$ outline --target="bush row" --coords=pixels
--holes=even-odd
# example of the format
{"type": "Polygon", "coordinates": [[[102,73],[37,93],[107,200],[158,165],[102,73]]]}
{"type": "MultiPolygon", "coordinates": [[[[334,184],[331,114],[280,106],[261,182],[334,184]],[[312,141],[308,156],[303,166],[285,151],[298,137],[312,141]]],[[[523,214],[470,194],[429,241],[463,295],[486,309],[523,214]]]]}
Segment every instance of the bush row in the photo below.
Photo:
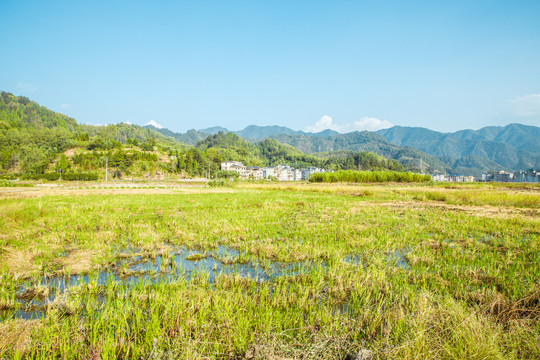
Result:
{"type": "Polygon", "coordinates": [[[410,172],[380,171],[364,171],[342,170],[341,171],[320,173],[310,175],[309,180],[311,182],[321,182],[325,183],[344,182],[360,183],[381,182],[427,182],[431,181],[431,176],[429,175],[414,174],[410,172]]]}
{"type": "Polygon", "coordinates": [[[55,181],[59,179],[60,175],[59,173],[53,172],[48,172],[50,173],[36,174],[23,174],[20,179],[27,180],[37,180],[44,179],[50,181],[55,181]]]}
{"type": "MultiPolygon", "coordinates": [[[[86,172],[80,173],[66,173],[62,174],[62,180],[71,181],[94,181],[98,180],[98,176],[96,173],[86,172]]],[[[21,176],[22,179],[29,180],[40,180],[42,179],[50,181],[57,181],[60,177],[60,173],[54,172],[47,172],[49,173],[37,174],[25,174],[21,176]]]]}
{"type": "Polygon", "coordinates": [[[75,180],[82,181],[94,181],[98,180],[98,174],[94,173],[86,172],[88,173],[70,173],[62,174],[62,178],[63,180],[72,181],[77,181],[75,180]]]}

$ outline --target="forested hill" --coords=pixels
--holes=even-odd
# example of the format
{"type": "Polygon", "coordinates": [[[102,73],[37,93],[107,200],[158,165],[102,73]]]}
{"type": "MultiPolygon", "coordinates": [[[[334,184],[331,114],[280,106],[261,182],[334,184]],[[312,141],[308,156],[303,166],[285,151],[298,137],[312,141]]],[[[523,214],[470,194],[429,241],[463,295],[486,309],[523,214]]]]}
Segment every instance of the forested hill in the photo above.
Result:
{"type": "Polygon", "coordinates": [[[41,106],[25,97],[17,97],[9,93],[2,92],[0,96],[0,170],[9,169],[21,162],[22,168],[28,171],[33,171],[40,167],[42,167],[55,157],[57,153],[74,146],[77,136],[78,123],[74,120],[62,114],[56,113],[46,108],[41,106]]]}
{"type": "Polygon", "coordinates": [[[249,142],[233,133],[218,132],[218,134],[212,135],[197,143],[196,148],[209,155],[213,154],[220,159],[238,160],[249,166],[264,166],[282,164],[289,164],[297,168],[312,166],[317,166],[333,170],[349,169],[358,170],[366,169],[371,170],[390,170],[401,171],[406,170],[398,161],[367,152],[336,152],[321,154],[317,156],[305,153],[289,145],[281,143],[274,139],[268,138],[261,141],[256,144],[249,142]]]}
{"type": "Polygon", "coordinates": [[[63,128],[74,132],[78,126],[77,122],[73,119],[63,114],[54,112],[38,104],[23,96],[18,97],[12,94],[5,92],[0,92],[0,126],[5,129],[8,128],[33,128],[37,129],[46,128],[63,128]]]}
{"type": "Polygon", "coordinates": [[[503,127],[492,126],[476,130],[463,130],[452,133],[442,133],[419,127],[404,127],[398,126],[373,132],[364,131],[341,134],[331,130],[327,130],[317,133],[308,133],[278,126],[259,126],[251,125],[242,130],[230,131],[221,127],[216,127],[199,130],[191,130],[184,134],[175,134],[166,129],[154,129],[165,134],[172,133],[177,139],[194,145],[208,134],[215,134],[221,131],[233,133],[253,142],[272,137],[282,143],[291,145],[306,153],[315,153],[319,154],[344,150],[373,152],[385,157],[396,159],[407,166],[431,172],[438,172],[479,176],[482,173],[498,170],[516,170],[540,167],[540,127],[517,124],[511,124],[503,127]]]}
{"type": "Polygon", "coordinates": [[[54,112],[25,97],[4,92],[0,93],[0,171],[8,171],[16,169],[25,173],[42,173],[64,152],[68,149],[77,148],[85,148],[103,150],[109,150],[121,147],[128,139],[135,140],[143,145],[149,141],[155,142],[157,140],[163,143],[172,143],[174,139],[168,139],[163,135],[147,129],[132,125],[122,124],[103,126],[80,125],[74,119],[62,114],[54,112]]]}
{"type": "Polygon", "coordinates": [[[477,170],[484,171],[498,169],[516,170],[540,167],[540,127],[517,124],[511,124],[503,127],[486,127],[479,130],[463,130],[452,133],[442,133],[423,128],[413,127],[404,127],[396,126],[389,129],[380,130],[377,132],[393,144],[410,146],[442,159],[446,163],[453,168],[461,168],[462,172],[477,170]]]}
{"type": "Polygon", "coordinates": [[[2,92],[0,96],[0,172],[41,174],[50,171],[96,171],[104,165],[104,159],[114,155],[117,160],[112,164],[119,174],[166,173],[170,172],[190,176],[203,175],[204,169],[217,171],[222,160],[238,160],[249,166],[264,166],[285,163],[298,167],[319,166],[334,170],[347,169],[401,169],[431,173],[451,173],[477,176],[491,170],[516,170],[540,167],[540,128],[516,124],[500,127],[489,127],[478,130],[465,130],[446,134],[422,128],[395,127],[375,132],[364,131],[341,134],[329,130],[318,133],[307,133],[277,126],[248,126],[244,130],[233,132],[221,127],[190,131],[180,134],[150,126],[143,127],[129,124],[119,124],[103,126],[81,125],[72,118],[50,110],[25,97],[2,92]]]}
{"type": "Polygon", "coordinates": [[[179,141],[188,145],[194,145],[208,136],[213,133],[208,132],[208,133],[192,129],[187,131],[186,133],[177,133],[165,128],[158,128],[152,125],[144,125],[143,128],[157,132],[165,136],[174,138],[179,141]]]}
{"type": "Polygon", "coordinates": [[[307,132],[293,130],[286,127],[278,126],[264,126],[250,125],[242,130],[234,131],[230,131],[227,129],[219,126],[196,130],[194,129],[189,130],[185,133],[177,133],[165,128],[159,128],[152,125],[145,125],[144,127],[158,132],[166,136],[174,137],[176,139],[190,145],[195,145],[199,141],[205,138],[209,135],[215,135],[221,132],[235,134],[249,141],[256,142],[277,135],[282,135],[316,137],[328,137],[340,134],[339,133],[329,129],[316,133],[305,133],[307,132]]]}
{"type": "Polygon", "coordinates": [[[341,155],[353,152],[371,152],[385,158],[396,160],[402,164],[408,169],[415,171],[423,171],[431,173],[447,173],[451,168],[437,158],[411,147],[392,144],[378,134],[366,131],[341,134],[331,130],[326,130],[316,133],[307,133],[278,126],[258,126],[252,125],[238,131],[230,131],[224,128],[216,127],[199,130],[190,130],[184,134],[176,133],[164,128],[159,129],[151,125],[145,127],[176,138],[194,146],[209,133],[216,135],[220,133],[237,135],[253,143],[259,142],[263,139],[271,138],[307,154],[317,154],[317,156],[326,158],[339,157],[336,152],[347,150],[346,152],[340,152],[341,155]]]}
{"type": "Polygon", "coordinates": [[[391,143],[381,136],[373,132],[366,131],[334,135],[325,137],[321,136],[299,135],[275,135],[270,137],[282,143],[291,145],[306,153],[330,153],[345,150],[359,152],[371,152],[386,158],[397,160],[408,168],[425,171],[431,173],[445,173],[450,170],[442,161],[421,151],[411,147],[396,145],[391,143]]]}
{"type": "Polygon", "coordinates": [[[221,132],[203,137],[200,132],[193,132],[191,141],[198,139],[193,147],[179,141],[177,134],[164,129],[160,132],[130,124],[121,124],[103,126],[81,125],[69,117],[52,111],[24,97],[18,97],[3,91],[0,98],[0,175],[10,177],[47,175],[47,179],[55,179],[54,174],[74,175],[84,173],[94,176],[103,176],[106,164],[112,176],[151,177],[155,175],[174,174],[181,176],[202,176],[209,170],[217,174],[221,162],[227,160],[238,160],[249,166],[265,166],[286,163],[296,167],[317,166],[335,170],[345,169],[364,170],[406,170],[399,162],[366,152],[324,153],[319,156],[309,155],[289,145],[284,145],[273,139],[266,139],[256,143],[247,141],[232,133],[221,132]]]}

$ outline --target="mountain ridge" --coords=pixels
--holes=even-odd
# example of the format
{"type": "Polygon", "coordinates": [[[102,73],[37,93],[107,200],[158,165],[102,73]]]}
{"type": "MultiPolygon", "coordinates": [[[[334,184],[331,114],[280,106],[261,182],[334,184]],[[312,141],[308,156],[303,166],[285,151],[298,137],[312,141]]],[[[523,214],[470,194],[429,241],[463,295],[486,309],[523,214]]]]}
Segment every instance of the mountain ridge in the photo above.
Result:
{"type": "Polygon", "coordinates": [[[23,96],[17,97],[12,94],[2,92],[0,104],[0,128],[6,133],[1,135],[5,146],[0,157],[0,166],[5,168],[20,160],[29,166],[34,162],[45,163],[54,153],[81,140],[82,132],[90,136],[100,136],[108,141],[124,142],[129,139],[144,142],[159,138],[166,142],[178,141],[180,146],[190,145],[195,146],[207,137],[221,133],[233,133],[254,144],[267,139],[273,139],[297,149],[307,154],[329,154],[341,151],[369,151],[384,157],[397,160],[413,169],[437,172],[479,176],[483,172],[504,170],[513,171],[540,167],[540,127],[515,123],[504,126],[489,126],[477,130],[465,129],[450,133],[440,132],[421,127],[410,127],[396,126],[374,132],[366,131],[341,134],[329,129],[316,133],[311,133],[280,126],[267,126],[251,125],[241,130],[232,131],[220,126],[197,130],[191,129],[184,133],[177,133],[166,128],[159,128],[151,125],[141,126],[126,124],[109,125],[101,127],[78,124],[74,119],[47,109],[23,96]],[[27,130],[24,136],[12,129],[21,127],[27,130]],[[27,149],[20,145],[26,142],[35,146],[27,149]],[[39,154],[38,148],[50,149],[39,154]]]}
{"type": "MultiPolygon", "coordinates": [[[[391,128],[360,134],[364,132],[339,133],[329,129],[316,133],[311,133],[295,130],[281,126],[265,126],[251,125],[241,130],[233,131],[220,127],[189,131],[198,134],[197,139],[205,136],[203,131],[224,131],[233,133],[251,141],[259,141],[266,138],[272,138],[295,147],[306,153],[316,153],[341,150],[372,151],[384,156],[395,156],[399,152],[403,153],[403,149],[394,148],[391,152],[388,144],[409,147],[407,158],[423,157],[422,152],[438,160],[429,159],[431,163],[437,171],[479,176],[483,172],[499,170],[519,170],[540,167],[540,127],[514,123],[505,126],[489,126],[477,130],[467,129],[445,133],[421,127],[413,127],[395,126],[391,128]],[[380,141],[383,137],[389,144],[380,141]],[[377,134],[382,138],[375,136],[366,134],[377,134]]],[[[188,139],[195,146],[196,138],[188,139]]]]}
{"type": "Polygon", "coordinates": [[[505,126],[491,126],[482,128],[478,130],[461,130],[451,133],[442,133],[424,128],[395,126],[391,128],[376,131],[393,144],[410,146],[442,159],[450,166],[454,167],[456,163],[468,163],[466,158],[471,156],[476,158],[475,164],[479,164],[477,160],[484,159],[486,166],[481,167],[483,171],[496,170],[492,168],[496,163],[498,170],[520,170],[540,167],[540,128],[533,126],[513,123],[505,126]]]}

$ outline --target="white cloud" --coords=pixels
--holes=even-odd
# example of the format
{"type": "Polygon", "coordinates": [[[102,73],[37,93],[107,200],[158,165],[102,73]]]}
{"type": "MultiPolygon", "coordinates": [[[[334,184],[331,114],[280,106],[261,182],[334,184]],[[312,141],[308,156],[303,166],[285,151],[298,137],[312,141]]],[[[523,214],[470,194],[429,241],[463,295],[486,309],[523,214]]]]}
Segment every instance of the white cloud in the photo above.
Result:
{"type": "Polygon", "coordinates": [[[327,115],[323,115],[320,119],[320,120],[316,122],[314,126],[310,126],[306,127],[306,131],[316,133],[328,129],[334,130],[339,132],[338,126],[333,123],[333,119],[329,116],[327,115]]]}
{"type": "Polygon", "coordinates": [[[323,115],[320,120],[316,122],[314,126],[307,126],[305,131],[316,133],[328,129],[343,133],[368,130],[369,131],[375,131],[381,129],[388,128],[394,125],[388,121],[379,119],[374,117],[364,117],[359,120],[355,121],[351,123],[339,124],[335,123],[331,117],[327,115],[323,115]]]}
{"type": "Polygon", "coordinates": [[[540,115],[540,93],[538,94],[532,94],[523,96],[519,96],[509,101],[510,102],[516,115],[523,117],[531,116],[540,115]]]}
{"type": "Polygon", "coordinates": [[[123,121],[122,123],[128,125],[133,125],[132,122],[131,123],[128,119],[127,121],[123,121]]]}
{"type": "Polygon", "coordinates": [[[61,106],[60,104],[61,108],[65,109],[70,108],[70,104],[61,104],[61,106]]]}
{"type": "Polygon", "coordinates": [[[145,126],[147,125],[151,125],[159,129],[162,129],[163,127],[163,126],[159,124],[155,121],[154,120],[150,120],[149,122],[145,124],[145,126]]]}
{"type": "Polygon", "coordinates": [[[17,82],[16,86],[19,91],[28,92],[33,92],[37,91],[38,87],[36,85],[19,81],[20,82],[17,82]]]}
{"type": "Polygon", "coordinates": [[[363,117],[363,118],[359,120],[354,122],[354,124],[355,130],[359,130],[359,131],[363,130],[374,131],[382,129],[389,128],[393,126],[393,124],[388,121],[379,119],[374,117],[363,117]]]}

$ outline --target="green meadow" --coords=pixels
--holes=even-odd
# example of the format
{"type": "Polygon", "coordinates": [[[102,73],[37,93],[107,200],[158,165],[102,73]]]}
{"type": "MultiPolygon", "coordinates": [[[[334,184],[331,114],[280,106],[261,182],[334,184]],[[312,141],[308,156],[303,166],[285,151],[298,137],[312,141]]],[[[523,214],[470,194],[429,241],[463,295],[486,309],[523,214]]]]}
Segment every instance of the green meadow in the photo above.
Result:
{"type": "Polygon", "coordinates": [[[540,353],[540,185],[463,184],[409,184],[283,183],[243,182],[210,187],[204,183],[65,183],[0,188],[0,358],[36,359],[361,359],[359,353],[369,359],[539,359],[540,353]]]}

